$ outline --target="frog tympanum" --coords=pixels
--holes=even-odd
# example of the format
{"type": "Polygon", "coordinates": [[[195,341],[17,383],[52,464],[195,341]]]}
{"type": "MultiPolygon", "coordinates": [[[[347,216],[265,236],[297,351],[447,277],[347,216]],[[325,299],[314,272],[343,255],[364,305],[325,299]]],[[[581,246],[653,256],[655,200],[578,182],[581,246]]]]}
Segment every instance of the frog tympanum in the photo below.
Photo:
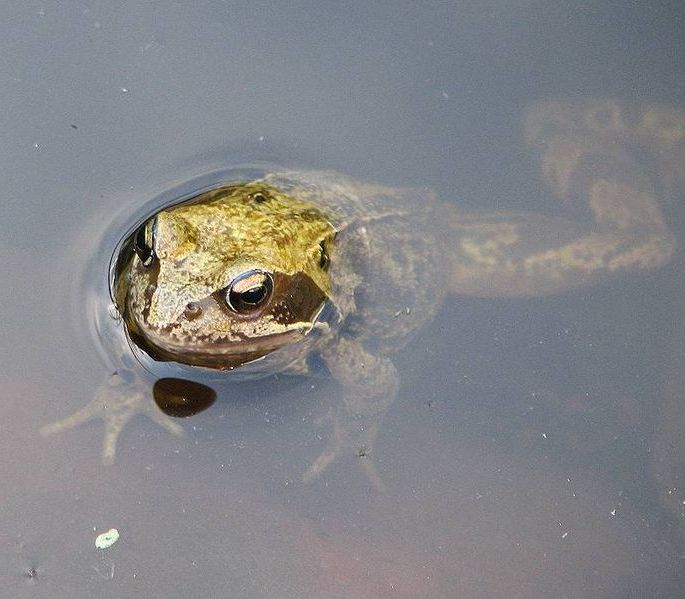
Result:
{"type": "MultiPolygon", "coordinates": [[[[398,391],[398,376],[391,358],[420,327],[432,319],[447,296],[517,297],[560,293],[625,273],[654,269],[670,260],[676,241],[663,220],[657,188],[685,134],[685,115],[666,107],[651,105],[630,108],[611,100],[581,100],[573,102],[546,101],[529,108],[524,125],[526,142],[539,153],[543,178],[552,195],[564,205],[567,217],[518,212],[461,212],[454,204],[439,201],[428,188],[397,188],[363,183],[331,171],[272,170],[255,179],[230,182],[155,212],[125,239],[117,258],[112,294],[131,343],[153,359],[237,375],[260,376],[278,373],[308,374],[314,356],[340,385],[341,400],[333,414],[332,432],[326,447],[304,475],[307,479],[319,474],[340,454],[356,455],[374,484],[381,485],[372,460],[380,420],[398,391]]],[[[106,421],[105,461],[113,461],[118,433],[134,413],[144,411],[174,433],[180,429],[148,400],[149,390],[132,374],[129,381],[118,375],[102,386],[94,401],[73,416],[44,428],[47,433],[68,428],[95,416],[106,421]]]]}

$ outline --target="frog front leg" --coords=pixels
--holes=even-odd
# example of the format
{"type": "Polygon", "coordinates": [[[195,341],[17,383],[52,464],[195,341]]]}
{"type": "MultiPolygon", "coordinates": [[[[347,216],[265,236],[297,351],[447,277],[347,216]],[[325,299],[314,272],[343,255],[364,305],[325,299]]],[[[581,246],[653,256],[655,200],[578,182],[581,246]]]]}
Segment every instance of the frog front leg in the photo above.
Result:
{"type": "Polygon", "coordinates": [[[150,386],[138,379],[128,383],[122,375],[115,373],[97,389],[93,400],[73,414],[63,419],[42,427],[40,431],[42,435],[46,436],[62,432],[76,427],[88,421],[99,418],[103,420],[105,427],[102,449],[102,463],[109,466],[114,463],[118,438],[130,419],[137,414],[145,414],[158,424],[174,435],[180,436],[184,434],[183,428],[160,410],[149,396],[150,386]]]}
{"type": "Polygon", "coordinates": [[[319,475],[335,460],[346,453],[358,460],[372,485],[379,491],[383,490],[384,486],[373,461],[373,453],[376,439],[381,421],[388,408],[397,395],[398,385],[398,374],[393,364],[388,358],[371,354],[359,343],[347,337],[341,337],[321,351],[321,355],[332,376],[343,388],[342,402],[335,409],[333,415],[333,431],[325,449],[304,474],[305,482],[319,475]]]}

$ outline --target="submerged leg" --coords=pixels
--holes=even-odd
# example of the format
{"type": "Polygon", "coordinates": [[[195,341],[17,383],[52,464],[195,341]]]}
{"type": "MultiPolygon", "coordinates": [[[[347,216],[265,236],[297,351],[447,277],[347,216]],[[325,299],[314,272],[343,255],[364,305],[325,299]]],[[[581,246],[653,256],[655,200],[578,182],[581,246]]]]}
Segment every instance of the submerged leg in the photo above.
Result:
{"type": "Polygon", "coordinates": [[[162,412],[149,397],[149,389],[141,382],[127,383],[118,374],[114,374],[97,390],[93,400],[73,414],[63,419],[42,427],[40,431],[42,435],[46,436],[62,432],[76,427],[90,420],[98,418],[102,419],[105,425],[102,450],[102,460],[104,464],[111,465],[115,459],[117,442],[120,434],[130,419],[135,415],[140,413],[148,416],[155,422],[173,434],[179,436],[184,434],[183,428],[176,422],[162,412]]]}
{"type": "Polygon", "coordinates": [[[332,375],[343,387],[343,400],[333,413],[333,429],[329,440],[324,450],[304,474],[305,482],[319,475],[334,461],[346,453],[357,459],[369,480],[376,490],[383,491],[384,486],[372,458],[378,432],[382,418],[397,394],[398,376],[394,366],[389,359],[370,354],[359,344],[347,338],[341,338],[331,347],[322,352],[323,358],[332,375]]]}
{"type": "Polygon", "coordinates": [[[541,296],[585,287],[623,274],[650,270],[666,264],[673,256],[677,240],[665,223],[662,210],[664,187],[671,188],[676,181],[664,165],[683,165],[681,143],[685,116],[672,110],[665,115],[648,108],[633,115],[620,104],[609,100],[593,100],[586,102],[546,102],[531,108],[526,118],[525,133],[528,143],[538,152],[542,177],[555,202],[564,207],[569,216],[557,217],[531,213],[477,212],[454,216],[455,250],[451,286],[455,294],[492,297],[541,296]]]}

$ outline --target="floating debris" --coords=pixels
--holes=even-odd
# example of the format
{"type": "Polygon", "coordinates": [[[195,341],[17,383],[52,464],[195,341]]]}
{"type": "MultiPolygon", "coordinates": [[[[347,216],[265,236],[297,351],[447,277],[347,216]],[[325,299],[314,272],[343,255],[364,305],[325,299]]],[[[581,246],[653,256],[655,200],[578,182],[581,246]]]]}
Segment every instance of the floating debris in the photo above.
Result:
{"type": "Polygon", "coordinates": [[[96,537],[95,544],[96,548],[101,549],[107,549],[116,543],[120,536],[118,530],[114,528],[112,528],[107,531],[101,534],[96,537]]]}

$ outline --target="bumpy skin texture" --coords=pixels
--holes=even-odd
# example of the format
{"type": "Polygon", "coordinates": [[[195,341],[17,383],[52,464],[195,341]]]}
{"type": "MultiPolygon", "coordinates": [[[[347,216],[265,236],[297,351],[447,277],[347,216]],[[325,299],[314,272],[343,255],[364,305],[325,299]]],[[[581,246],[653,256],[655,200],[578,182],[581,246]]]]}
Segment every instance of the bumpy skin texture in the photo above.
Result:
{"type": "MultiPolygon", "coordinates": [[[[132,339],[155,357],[193,365],[262,375],[280,372],[307,373],[309,358],[317,354],[341,387],[342,399],[333,415],[333,431],[328,445],[304,476],[315,477],[342,453],[356,456],[377,488],[383,486],[370,459],[381,419],[399,388],[391,354],[410,341],[412,333],[433,318],[448,294],[493,297],[539,296],[579,288],[619,274],[653,269],[669,261],[676,244],[662,217],[656,185],[672,175],[669,165],[681,144],[685,118],[669,108],[652,106],[630,109],[609,100],[572,102],[547,102],[531,107],[525,119],[525,141],[540,155],[543,179],[569,216],[555,217],[530,213],[484,212],[463,213],[425,188],[408,189],[369,185],[330,171],[273,172],[259,180],[239,183],[199,196],[189,203],[161,210],[133,239],[118,268],[116,291],[118,305],[132,339]],[[233,309],[229,298],[246,289],[261,302],[242,313],[233,309]]],[[[110,417],[98,400],[71,418],[51,426],[51,433],[93,416],[110,417]]],[[[105,454],[112,457],[119,429],[106,437],[105,454]]],[[[142,408],[130,400],[127,414],[142,408]]]]}

